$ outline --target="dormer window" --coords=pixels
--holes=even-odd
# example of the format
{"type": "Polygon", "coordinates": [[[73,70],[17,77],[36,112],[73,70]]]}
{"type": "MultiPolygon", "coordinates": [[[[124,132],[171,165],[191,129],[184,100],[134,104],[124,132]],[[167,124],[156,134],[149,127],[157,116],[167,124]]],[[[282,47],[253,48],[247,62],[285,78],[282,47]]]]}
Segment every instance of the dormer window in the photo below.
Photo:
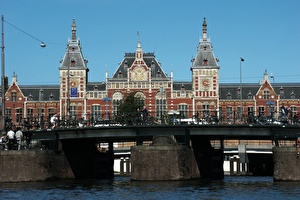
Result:
{"type": "Polygon", "coordinates": [[[237,91],[237,98],[240,99],[241,97],[241,88],[239,86],[236,91],[237,91]]]}
{"type": "Polygon", "coordinates": [[[49,100],[54,100],[54,95],[51,93],[49,97],[49,100]]]}
{"type": "Polygon", "coordinates": [[[251,92],[250,90],[249,93],[247,95],[248,99],[252,99],[253,97],[252,93],[251,92]]]}
{"type": "Polygon", "coordinates": [[[280,92],[279,90],[280,94],[280,98],[283,99],[285,98],[284,91],[283,87],[280,87],[280,92]]]}
{"type": "Polygon", "coordinates": [[[161,72],[159,71],[157,71],[156,77],[159,77],[157,78],[161,77],[161,72]]]}
{"type": "Polygon", "coordinates": [[[232,96],[230,92],[228,92],[227,95],[226,95],[228,100],[232,99],[232,96]]]}
{"type": "Polygon", "coordinates": [[[94,88],[95,91],[99,90],[98,89],[98,85],[95,85],[94,88]]]}
{"type": "Polygon", "coordinates": [[[123,76],[122,72],[120,70],[118,73],[118,78],[122,78],[123,76]]]}
{"type": "Polygon", "coordinates": [[[71,61],[71,66],[74,67],[76,63],[76,62],[74,58],[72,58],[71,61]]]}
{"type": "Polygon", "coordinates": [[[290,95],[291,100],[292,99],[295,99],[295,94],[293,90],[290,95]]]}
{"type": "Polygon", "coordinates": [[[33,95],[30,93],[28,97],[28,101],[33,101],[33,95]]]}
{"type": "Polygon", "coordinates": [[[185,97],[185,87],[182,83],[181,88],[181,92],[180,90],[181,96],[181,97],[185,97]]]}
{"type": "Polygon", "coordinates": [[[206,57],[203,61],[203,65],[208,65],[208,61],[206,57]]]}
{"type": "Polygon", "coordinates": [[[206,48],[208,47],[204,46],[204,50],[208,49],[206,48]]]}

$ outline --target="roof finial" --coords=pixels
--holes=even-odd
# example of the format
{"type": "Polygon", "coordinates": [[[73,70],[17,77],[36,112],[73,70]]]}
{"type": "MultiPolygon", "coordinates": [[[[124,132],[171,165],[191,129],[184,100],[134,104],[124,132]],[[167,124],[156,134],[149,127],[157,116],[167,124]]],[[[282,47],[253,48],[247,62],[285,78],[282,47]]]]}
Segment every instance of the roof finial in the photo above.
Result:
{"type": "Polygon", "coordinates": [[[205,17],[202,25],[203,36],[203,40],[206,40],[207,38],[207,26],[206,19],[205,17]]]}
{"type": "Polygon", "coordinates": [[[74,18],[73,17],[72,28],[72,41],[76,41],[76,23],[74,18]]]}

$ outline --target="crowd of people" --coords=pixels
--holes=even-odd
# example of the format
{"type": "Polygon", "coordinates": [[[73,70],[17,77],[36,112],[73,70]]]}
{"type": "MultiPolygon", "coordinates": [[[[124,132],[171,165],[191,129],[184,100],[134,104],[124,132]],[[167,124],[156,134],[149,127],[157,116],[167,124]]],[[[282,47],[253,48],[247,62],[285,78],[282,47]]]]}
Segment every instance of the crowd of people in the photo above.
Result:
{"type": "Polygon", "coordinates": [[[13,125],[11,125],[10,127],[9,125],[8,131],[7,133],[3,133],[1,137],[0,143],[1,145],[1,150],[14,150],[29,149],[30,139],[29,137],[24,135],[21,129],[21,127],[17,127],[13,125]]]}

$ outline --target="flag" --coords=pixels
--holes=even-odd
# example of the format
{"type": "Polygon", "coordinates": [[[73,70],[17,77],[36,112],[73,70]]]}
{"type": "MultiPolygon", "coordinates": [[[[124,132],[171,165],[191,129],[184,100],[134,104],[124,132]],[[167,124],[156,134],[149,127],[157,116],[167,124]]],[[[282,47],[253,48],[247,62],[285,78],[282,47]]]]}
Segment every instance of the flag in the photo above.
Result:
{"type": "Polygon", "coordinates": [[[240,58],[242,62],[245,60],[241,57],[242,58],[240,58]]]}

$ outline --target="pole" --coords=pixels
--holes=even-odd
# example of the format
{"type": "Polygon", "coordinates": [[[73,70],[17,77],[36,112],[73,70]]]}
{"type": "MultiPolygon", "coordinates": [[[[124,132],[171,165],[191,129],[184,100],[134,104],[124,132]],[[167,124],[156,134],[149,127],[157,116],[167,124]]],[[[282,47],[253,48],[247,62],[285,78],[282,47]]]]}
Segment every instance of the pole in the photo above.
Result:
{"type": "Polygon", "coordinates": [[[69,49],[69,45],[67,45],[67,66],[68,64],[67,68],[68,66],[67,71],[67,99],[66,110],[67,112],[65,113],[68,118],[70,117],[70,65],[69,60],[70,62],[69,49]]]}
{"type": "Polygon", "coordinates": [[[242,102],[242,63],[244,60],[241,56],[240,61],[240,118],[242,122],[243,111],[242,102]]]}
{"type": "Polygon", "coordinates": [[[5,124],[6,126],[5,119],[5,69],[4,48],[5,48],[4,43],[4,17],[2,14],[2,43],[1,50],[2,48],[1,59],[1,65],[2,73],[1,80],[2,98],[2,106],[1,104],[2,109],[1,113],[2,121],[2,133],[5,133],[5,124]]]}

